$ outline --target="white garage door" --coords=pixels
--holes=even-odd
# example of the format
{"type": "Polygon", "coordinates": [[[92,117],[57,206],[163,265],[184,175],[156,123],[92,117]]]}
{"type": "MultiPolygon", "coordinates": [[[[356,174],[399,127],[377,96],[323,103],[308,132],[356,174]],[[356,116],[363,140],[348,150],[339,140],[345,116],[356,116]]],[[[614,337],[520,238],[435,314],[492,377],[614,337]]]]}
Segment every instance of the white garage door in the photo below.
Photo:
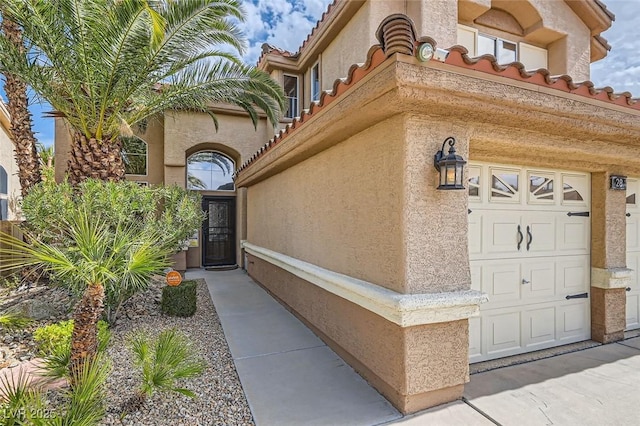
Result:
{"type": "Polygon", "coordinates": [[[470,362],[483,361],[590,339],[590,306],[588,296],[590,284],[590,174],[478,163],[471,163],[469,169],[469,244],[472,288],[489,294],[489,302],[481,305],[481,317],[470,318],[470,362]]]}
{"type": "Polygon", "coordinates": [[[632,179],[630,177],[627,181],[627,201],[626,242],[626,247],[627,251],[626,258],[627,267],[633,270],[631,283],[627,290],[626,317],[626,325],[628,330],[636,329],[640,328],[640,288],[638,280],[638,267],[640,267],[640,194],[638,190],[640,189],[640,180],[636,178],[632,179]]]}

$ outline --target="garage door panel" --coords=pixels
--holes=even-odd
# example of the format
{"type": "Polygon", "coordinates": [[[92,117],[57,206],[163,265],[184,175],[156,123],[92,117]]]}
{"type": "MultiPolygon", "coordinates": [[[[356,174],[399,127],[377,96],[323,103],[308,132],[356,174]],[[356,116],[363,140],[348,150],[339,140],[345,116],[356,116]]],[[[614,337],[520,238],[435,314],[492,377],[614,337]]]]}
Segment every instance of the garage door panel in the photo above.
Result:
{"type": "Polygon", "coordinates": [[[638,178],[627,178],[626,209],[626,266],[632,270],[631,281],[627,292],[626,309],[626,329],[629,330],[640,328],[640,287],[638,271],[640,264],[640,181],[638,178]]]}
{"type": "Polygon", "coordinates": [[[556,214],[540,213],[535,214],[527,214],[522,221],[526,222],[525,231],[525,249],[530,253],[553,252],[556,250],[556,224],[555,218],[556,214]]]}
{"type": "Polygon", "coordinates": [[[572,295],[578,293],[588,292],[590,285],[590,265],[588,257],[570,257],[560,259],[556,262],[557,266],[556,284],[557,288],[557,294],[563,297],[568,295],[572,295]]]}
{"type": "Polygon", "coordinates": [[[479,163],[474,163],[470,165],[469,202],[469,245],[472,287],[488,294],[489,301],[480,307],[480,320],[470,321],[470,361],[475,362],[523,353],[583,340],[590,338],[590,299],[565,299],[569,295],[578,295],[590,292],[590,174],[479,163]]]}
{"type": "Polygon", "coordinates": [[[485,342],[486,353],[493,357],[500,356],[506,356],[521,349],[521,313],[519,309],[512,309],[510,310],[495,310],[486,312],[482,318],[482,326],[485,333],[484,343],[485,342]]]}
{"type": "Polygon", "coordinates": [[[484,243],[483,252],[489,254],[498,254],[511,253],[517,250],[518,238],[519,240],[518,228],[520,225],[520,218],[511,216],[492,214],[487,212],[483,217],[483,241],[484,243]]]}
{"type": "Polygon", "coordinates": [[[588,254],[590,247],[590,221],[588,217],[568,217],[564,212],[557,215],[559,233],[556,234],[557,240],[557,251],[566,254],[588,254]]]}
{"type": "Polygon", "coordinates": [[[525,346],[530,350],[536,350],[536,346],[553,344],[556,339],[556,308],[552,305],[543,306],[526,309],[523,313],[523,334],[525,337],[525,346]]]}
{"type": "Polygon", "coordinates": [[[478,255],[482,253],[483,229],[482,222],[483,224],[483,217],[478,214],[469,214],[469,226],[468,230],[469,234],[469,252],[470,256],[478,255]]]}
{"type": "Polygon", "coordinates": [[[638,217],[628,217],[626,221],[626,233],[627,251],[636,251],[640,250],[640,238],[638,234],[639,231],[638,226],[638,217]]]}
{"type": "Polygon", "coordinates": [[[521,266],[519,262],[506,262],[502,264],[498,263],[489,264],[482,267],[482,291],[488,294],[489,300],[493,303],[508,302],[518,302],[521,298],[521,266]]]}
{"type": "Polygon", "coordinates": [[[563,304],[557,307],[558,313],[558,338],[563,344],[587,339],[590,337],[590,307],[588,299],[581,299],[577,302],[563,304]]]}
{"type": "Polygon", "coordinates": [[[626,301],[626,324],[628,329],[634,329],[640,327],[640,295],[636,294],[632,294],[627,296],[626,301]]]}
{"type": "Polygon", "coordinates": [[[549,298],[553,298],[556,291],[555,279],[556,281],[555,262],[546,259],[544,260],[527,261],[523,263],[523,281],[522,283],[523,299],[530,300],[549,298]]]}

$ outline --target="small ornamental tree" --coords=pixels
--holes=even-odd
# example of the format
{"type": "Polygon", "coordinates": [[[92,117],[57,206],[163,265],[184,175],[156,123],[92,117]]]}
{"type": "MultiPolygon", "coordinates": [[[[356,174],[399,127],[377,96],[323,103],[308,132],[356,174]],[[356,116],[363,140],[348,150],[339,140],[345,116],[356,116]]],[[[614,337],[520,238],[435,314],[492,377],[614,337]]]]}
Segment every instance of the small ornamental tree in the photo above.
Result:
{"type": "MultiPolygon", "coordinates": [[[[102,223],[105,227],[114,232],[118,229],[131,229],[138,233],[154,236],[153,244],[164,252],[174,253],[180,250],[186,240],[201,224],[204,217],[199,194],[173,186],[142,187],[133,182],[110,182],[88,179],[75,188],[67,182],[57,184],[50,178],[33,188],[23,202],[23,210],[26,220],[26,229],[30,235],[43,243],[58,246],[68,246],[76,244],[68,232],[69,225],[77,216],[79,211],[86,211],[90,220],[102,223]]],[[[149,280],[130,280],[119,277],[105,284],[104,307],[107,319],[110,323],[114,322],[123,303],[135,294],[148,288],[149,280]]],[[[54,274],[50,277],[59,284],[69,288],[79,294],[84,291],[85,285],[67,277],[63,280],[54,274]]]]}

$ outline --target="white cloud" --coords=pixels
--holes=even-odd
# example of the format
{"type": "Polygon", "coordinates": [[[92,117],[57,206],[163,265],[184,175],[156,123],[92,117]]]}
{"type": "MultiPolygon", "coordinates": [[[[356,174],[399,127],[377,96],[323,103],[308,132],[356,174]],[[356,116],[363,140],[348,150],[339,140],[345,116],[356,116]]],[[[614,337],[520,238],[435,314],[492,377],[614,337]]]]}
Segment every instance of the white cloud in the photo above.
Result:
{"type": "Polygon", "coordinates": [[[248,49],[244,56],[245,63],[255,64],[261,53],[261,46],[264,42],[289,51],[296,52],[332,0],[254,0],[244,2],[247,20],[239,25],[245,33],[249,42],[248,49]]]}
{"type": "Polygon", "coordinates": [[[630,91],[635,97],[640,97],[640,38],[636,37],[640,13],[640,3],[636,0],[606,0],[607,7],[617,15],[611,29],[603,34],[613,48],[606,58],[593,64],[591,68],[591,79],[597,87],[611,86],[616,92],[630,91]]]}

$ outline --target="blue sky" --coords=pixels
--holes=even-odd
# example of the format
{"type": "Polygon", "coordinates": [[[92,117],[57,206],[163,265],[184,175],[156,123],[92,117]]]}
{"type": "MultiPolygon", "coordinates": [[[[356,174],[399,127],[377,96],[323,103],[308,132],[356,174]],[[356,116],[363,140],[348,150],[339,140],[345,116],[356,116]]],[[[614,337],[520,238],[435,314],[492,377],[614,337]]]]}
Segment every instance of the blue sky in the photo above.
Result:
{"type": "MultiPolygon", "coordinates": [[[[245,0],[246,21],[240,24],[248,41],[248,48],[244,55],[245,61],[254,65],[260,55],[262,43],[266,42],[289,51],[296,51],[326,9],[331,0],[245,0]]],[[[604,0],[610,10],[616,14],[616,20],[611,29],[603,34],[613,48],[607,58],[592,65],[591,79],[597,87],[610,86],[617,92],[628,91],[640,98],[640,38],[635,36],[640,20],[640,0],[604,0]]],[[[41,106],[34,103],[31,107],[38,139],[47,146],[53,144],[53,119],[42,118],[42,113],[51,109],[47,106],[41,106]]],[[[0,94],[4,99],[4,93],[0,89],[0,94]]]]}

